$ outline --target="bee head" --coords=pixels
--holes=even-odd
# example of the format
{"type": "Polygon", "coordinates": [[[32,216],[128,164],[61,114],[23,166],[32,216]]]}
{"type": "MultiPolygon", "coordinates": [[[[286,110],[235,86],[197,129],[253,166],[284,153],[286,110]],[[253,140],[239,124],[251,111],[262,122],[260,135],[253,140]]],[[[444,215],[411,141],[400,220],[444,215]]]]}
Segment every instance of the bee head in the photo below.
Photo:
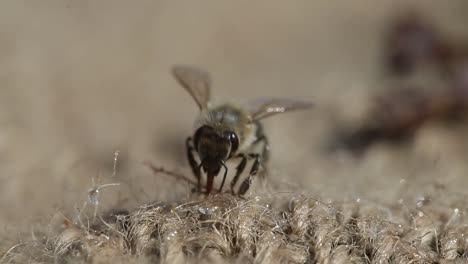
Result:
{"type": "Polygon", "coordinates": [[[236,152],[239,146],[239,140],[235,132],[214,128],[214,127],[205,125],[197,129],[194,136],[194,144],[202,162],[201,166],[202,166],[205,172],[212,174],[217,175],[221,168],[222,164],[236,152]]]}

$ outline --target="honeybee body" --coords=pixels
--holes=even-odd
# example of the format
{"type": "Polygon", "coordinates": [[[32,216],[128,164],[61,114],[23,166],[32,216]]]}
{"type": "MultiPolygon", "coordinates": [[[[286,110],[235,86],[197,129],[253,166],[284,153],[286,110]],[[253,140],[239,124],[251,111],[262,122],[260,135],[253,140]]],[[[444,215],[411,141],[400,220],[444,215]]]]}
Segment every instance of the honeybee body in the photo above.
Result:
{"type": "Polygon", "coordinates": [[[190,93],[200,109],[200,113],[195,123],[195,132],[192,137],[187,138],[186,144],[187,152],[187,157],[198,184],[198,191],[202,191],[201,181],[202,169],[206,174],[206,182],[205,193],[210,194],[213,188],[214,179],[224,167],[224,174],[219,190],[222,191],[228,171],[226,161],[233,159],[241,160],[236,168],[236,172],[231,182],[231,192],[235,194],[234,188],[247,164],[247,159],[254,160],[247,178],[242,181],[237,192],[238,195],[244,195],[250,187],[253,177],[257,176],[260,170],[265,168],[265,163],[268,158],[270,149],[268,139],[264,134],[262,126],[259,120],[277,113],[281,113],[291,110],[308,108],[312,105],[308,102],[288,99],[266,98],[251,103],[249,107],[242,107],[231,104],[224,104],[214,107],[209,106],[211,81],[208,73],[195,67],[179,65],[172,68],[172,72],[177,81],[190,93]],[[260,153],[253,152],[253,148],[261,145],[260,153]]]}
{"type": "MultiPolygon", "coordinates": [[[[225,171],[220,190],[221,191],[224,184],[227,172],[226,161],[238,158],[241,160],[236,170],[236,174],[231,182],[231,192],[234,193],[234,188],[241,174],[245,170],[248,158],[255,159],[250,174],[251,175],[256,175],[260,169],[264,169],[268,156],[269,146],[260,122],[252,120],[248,112],[239,107],[232,104],[225,104],[205,110],[201,112],[195,124],[195,132],[193,136],[193,143],[188,141],[188,159],[194,166],[196,163],[192,154],[193,151],[197,152],[200,160],[200,165],[191,167],[195,175],[200,175],[201,168],[207,175],[206,193],[210,193],[214,179],[219,173],[223,166],[225,171]],[[253,152],[253,147],[259,143],[263,143],[263,150],[261,154],[253,152]]],[[[251,183],[251,177],[249,177],[241,183],[238,193],[242,195],[247,191],[251,183]]]]}

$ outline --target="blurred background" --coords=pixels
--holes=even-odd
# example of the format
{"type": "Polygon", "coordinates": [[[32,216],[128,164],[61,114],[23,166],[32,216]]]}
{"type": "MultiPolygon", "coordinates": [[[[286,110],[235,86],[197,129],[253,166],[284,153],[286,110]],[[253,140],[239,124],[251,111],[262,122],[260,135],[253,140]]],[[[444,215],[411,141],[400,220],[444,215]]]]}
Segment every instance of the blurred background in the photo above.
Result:
{"type": "Polygon", "coordinates": [[[3,234],[15,235],[17,230],[29,230],[32,223],[47,222],[56,211],[71,215],[87,198],[87,192],[99,174],[100,183],[121,182],[120,187],[109,187],[101,192],[102,207],[129,207],[155,200],[176,200],[187,196],[188,188],[168,177],[153,174],[142,162],[149,159],[155,164],[190,175],[184,147],[185,138],[190,135],[198,109],[192,99],[173,79],[169,71],[173,64],[184,63],[197,65],[212,73],[214,102],[242,100],[265,96],[283,96],[307,99],[317,103],[313,110],[275,116],[264,121],[272,146],[269,179],[276,184],[276,191],[287,190],[315,196],[326,201],[356,199],[375,204],[428,202],[450,206],[465,206],[468,168],[467,155],[466,122],[458,116],[464,108],[460,61],[453,59],[464,56],[463,43],[468,37],[466,29],[468,6],[466,1],[318,1],[168,1],[75,1],[69,0],[21,1],[7,0],[0,3],[0,221],[3,234]],[[406,31],[417,36],[415,42],[431,51],[417,52],[414,66],[411,52],[392,59],[402,44],[398,40],[406,31]],[[116,175],[112,176],[115,150],[120,150],[116,175]],[[412,90],[399,94],[400,88],[412,90]],[[403,114],[392,113],[404,109],[403,114]]]}

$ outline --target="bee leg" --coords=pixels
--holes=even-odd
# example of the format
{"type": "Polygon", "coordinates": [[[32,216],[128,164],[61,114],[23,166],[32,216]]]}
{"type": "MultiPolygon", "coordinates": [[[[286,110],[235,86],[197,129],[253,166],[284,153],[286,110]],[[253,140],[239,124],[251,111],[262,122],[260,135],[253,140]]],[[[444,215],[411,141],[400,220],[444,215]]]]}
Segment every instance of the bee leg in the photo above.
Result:
{"type": "Polygon", "coordinates": [[[224,167],[225,171],[224,173],[222,182],[220,187],[218,191],[219,192],[221,192],[223,188],[227,175],[227,171],[228,171],[227,167],[223,162],[222,165],[224,167]]]}
{"type": "Polygon", "coordinates": [[[264,144],[262,150],[262,163],[266,163],[269,159],[270,153],[270,146],[268,138],[265,136],[263,127],[261,123],[257,121],[256,123],[255,123],[257,127],[256,134],[256,138],[257,138],[253,143],[253,145],[257,145],[258,143],[263,142],[264,144]]]}
{"type": "Polygon", "coordinates": [[[194,175],[197,179],[197,186],[198,192],[201,192],[202,188],[201,187],[201,167],[198,165],[197,164],[194,154],[195,150],[192,143],[192,138],[190,137],[188,137],[186,141],[186,147],[188,160],[194,175]]]}
{"type": "Polygon", "coordinates": [[[267,173],[267,168],[266,163],[268,162],[270,155],[270,150],[271,150],[268,138],[264,135],[262,135],[256,140],[255,140],[253,144],[255,145],[261,142],[265,143],[264,144],[262,149],[262,153],[261,158],[262,156],[261,163],[261,164],[263,168],[263,172],[259,175],[263,178],[267,173]]]}
{"type": "Polygon", "coordinates": [[[236,156],[241,158],[241,161],[236,168],[236,173],[234,177],[231,182],[231,193],[234,194],[234,187],[238,180],[240,176],[244,170],[246,166],[247,161],[247,157],[243,154],[238,154],[240,155],[236,156]]]}
{"type": "Polygon", "coordinates": [[[247,192],[251,185],[252,181],[252,177],[256,176],[258,173],[260,167],[261,161],[260,155],[258,154],[249,154],[249,158],[250,157],[255,159],[249,174],[248,178],[244,180],[239,188],[238,195],[241,196],[242,196],[247,192]]]}

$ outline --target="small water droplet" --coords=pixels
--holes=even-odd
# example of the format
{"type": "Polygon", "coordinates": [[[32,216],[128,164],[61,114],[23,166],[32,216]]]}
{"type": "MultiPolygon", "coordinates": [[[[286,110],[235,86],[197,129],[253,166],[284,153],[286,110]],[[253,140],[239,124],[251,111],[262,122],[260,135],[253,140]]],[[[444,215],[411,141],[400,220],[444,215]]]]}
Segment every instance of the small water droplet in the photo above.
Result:
{"type": "Polygon", "coordinates": [[[206,207],[199,207],[198,209],[199,213],[204,214],[204,215],[208,214],[208,211],[206,207]]]}
{"type": "Polygon", "coordinates": [[[454,208],[453,211],[453,213],[447,223],[447,225],[458,224],[461,222],[461,218],[462,218],[460,209],[458,208],[454,208]]]}
{"type": "Polygon", "coordinates": [[[177,231],[173,231],[171,232],[166,236],[166,240],[170,241],[171,240],[172,240],[176,237],[177,233],[177,231]]]}
{"type": "Polygon", "coordinates": [[[90,203],[97,204],[99,201],[99,188],[93,188],[88,191],[88,199],[90,203]]]}
{"type": "Polygon", "coordinates": [[[431,200],[426,197],[422,195],[420,195],[417,199],[416,205],[418,206],[416,207],[421,207],[428,204],[430,201],[431,200]]]}

